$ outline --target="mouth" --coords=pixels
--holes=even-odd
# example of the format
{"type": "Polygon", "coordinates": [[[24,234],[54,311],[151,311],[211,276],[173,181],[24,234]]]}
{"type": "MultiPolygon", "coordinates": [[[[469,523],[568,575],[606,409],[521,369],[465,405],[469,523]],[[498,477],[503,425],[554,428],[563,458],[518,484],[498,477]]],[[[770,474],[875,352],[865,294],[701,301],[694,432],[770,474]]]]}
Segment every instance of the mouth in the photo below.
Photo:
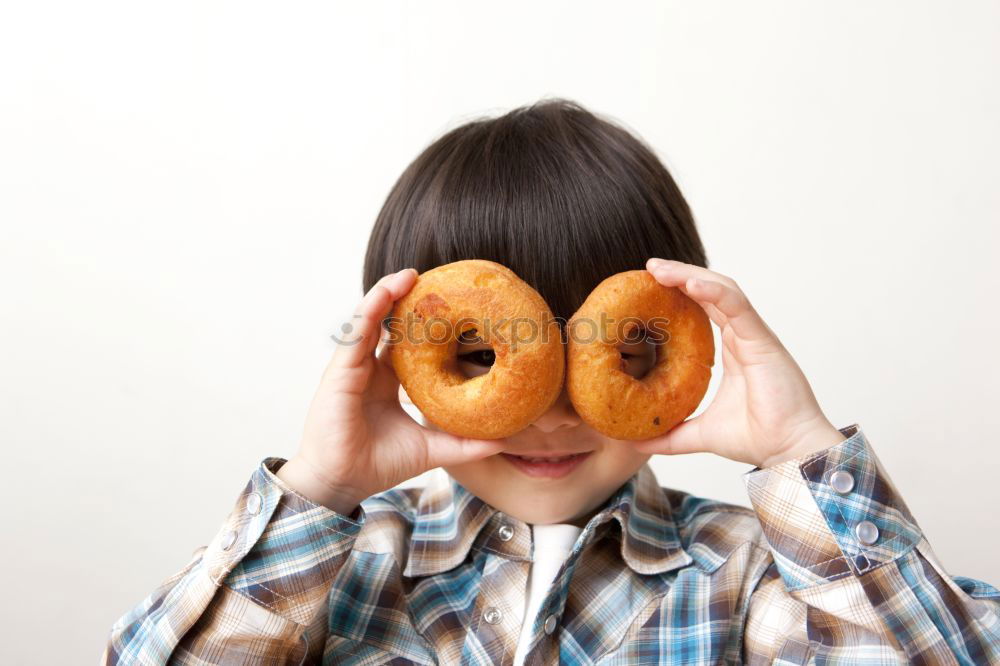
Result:
{"type": "Polygon", "coordinates": [[[559,478],[568,475],[586,459],[592,455],[593,451],[554,457],[521,456],[507,453],[499,454],[518,470],[530,477],[559,478]]]}

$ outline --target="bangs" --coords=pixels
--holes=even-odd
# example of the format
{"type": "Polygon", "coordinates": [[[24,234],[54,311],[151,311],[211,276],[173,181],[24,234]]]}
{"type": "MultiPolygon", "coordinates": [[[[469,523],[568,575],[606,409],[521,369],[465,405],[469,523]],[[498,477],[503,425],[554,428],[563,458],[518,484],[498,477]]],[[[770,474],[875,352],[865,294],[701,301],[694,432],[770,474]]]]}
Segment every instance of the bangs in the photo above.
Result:
{"type": "Polygon", "coordinates": [[[366,293],[381,276],[412,266],[420,272],[462,259],[487,259],[507,266],[541,294],[556,317],[568,319],[598,283],[617,272],[643,268],[651,255],[708,267],[689,207],[667,170],[647,147],[622,128],[562,99],[519,108],[497,118],[473,121],[445,134],[418,156],[397,181],[378,215],[365,257],[364,286],[366,293]]]}

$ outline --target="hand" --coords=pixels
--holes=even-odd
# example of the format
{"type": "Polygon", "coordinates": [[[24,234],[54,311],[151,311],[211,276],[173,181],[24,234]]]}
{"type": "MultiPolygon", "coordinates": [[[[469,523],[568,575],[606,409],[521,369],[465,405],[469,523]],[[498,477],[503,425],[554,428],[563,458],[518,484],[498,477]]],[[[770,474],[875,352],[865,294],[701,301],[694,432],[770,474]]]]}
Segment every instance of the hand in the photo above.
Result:
{"type": "Polygon", "coordinates": [[[708,269],[676,261],[649,259],[647,269],[661,285],[678,288],[700,305],[721,331],[723,378],[718,392],[707,409],[697,417],[689,419],[660,437],[631,443],[640,452],[670,454],[696,452],[711,452],[733,460],[765,467],[830,447],[844,440],[844,436],[824,416],[801,369],[752,306],[734,280],[708,269]]]}
{"type": "Polygon", "coordinates": [[[418,276],[414,269],[406,269],[382,278],[366,295],[356,310],[354,324],[336,350],[323,375],[308,412],[299,452],[279,470],[279,477],[287,480],[311,499],[342,512],[351,510],[364,499],[438,466],[458,464],[498,453],[503,449],[502,441],[473,440],[422,427],[403,410],[398,400],[399,384],[389,361],[387,345],[375,354],[383,329],[381,324],[395,302],[411,290],[418,276]]]}

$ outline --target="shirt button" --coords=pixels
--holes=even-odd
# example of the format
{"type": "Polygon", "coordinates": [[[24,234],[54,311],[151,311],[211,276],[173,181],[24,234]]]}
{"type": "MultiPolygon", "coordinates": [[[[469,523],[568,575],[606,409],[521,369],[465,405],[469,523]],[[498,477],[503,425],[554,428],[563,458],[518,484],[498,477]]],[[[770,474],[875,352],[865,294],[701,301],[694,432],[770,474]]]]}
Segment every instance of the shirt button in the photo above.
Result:
{"type": "Polygon", "coordinates": [[[490,624],[496,624],[500,622],[502,618],[502,614],[500,610],[495,607],[491,606],[485,610],[483,616],[484,620],[490,624]]]}
{"type": "Polygon", "coordinates": [[[512,538],[514,534],[514,530],[510,525],[504,524],[499,528],[498,533],[500,540],[504,541],[508,541],[512,538]]]}
{"type": "Polygon", "coordinates": [[[831,474],[829,478],[829,482],[832,488],[838,493],[843,495],[848,493],[854,488],[854,478],[849,472],[841,470],[831,474]]]}
{"type": "Polygon", "coordinates": [[[222,537],[221,542],[221,546],[223,550],[228,550],[235,542],[238,534],[234,531],[227,531],[222,537]]]}
{"type": "Polygon", "coordinates": [[[859,541],[866,545],[872,545],[878,540],[879,534],[877,526],[873,523],[869,521],[862,521],[856,525],[855,533],[859,541]]]}
{"type": "Polygon", "coordinates": [[[263,502],[262,496],[258,493],[254,492],[247,498],[246,505],[247,511],[252,515],[257,515],[261,510],[263,502]]]}
{"type": "Polygon", "coordinates": [[[557,622],[557,618],[555,614],[550,614],[546,619],[544,623],[544,630],[546,634],[552,634],[556,627],[557,622]]]}

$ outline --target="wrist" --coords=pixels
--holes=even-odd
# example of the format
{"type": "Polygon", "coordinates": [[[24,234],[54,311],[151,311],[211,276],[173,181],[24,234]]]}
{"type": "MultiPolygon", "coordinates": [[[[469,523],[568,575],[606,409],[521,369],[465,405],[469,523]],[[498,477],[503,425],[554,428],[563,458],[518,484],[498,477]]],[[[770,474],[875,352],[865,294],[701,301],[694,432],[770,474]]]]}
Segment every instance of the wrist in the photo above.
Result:
{"type": "Polygon", "coordinates": [[[294,491],[313,503],[321,505],[345,516],[351,516],[364,498],[359,498],[356,493],[347,487],[339,488],[332,487],[322,480],[308,462],[297,457],[293,457],[280,467],[275,475],[294,491]]]}
{"type": "Polygon", "coordinates": [[[844,435],[827,420],[823,418],[817,422],[808,426],[787,445],[758,464],[760,468],[772,467],[787,461],[809,455],[829,448],[845,440],[844,435]]]}

